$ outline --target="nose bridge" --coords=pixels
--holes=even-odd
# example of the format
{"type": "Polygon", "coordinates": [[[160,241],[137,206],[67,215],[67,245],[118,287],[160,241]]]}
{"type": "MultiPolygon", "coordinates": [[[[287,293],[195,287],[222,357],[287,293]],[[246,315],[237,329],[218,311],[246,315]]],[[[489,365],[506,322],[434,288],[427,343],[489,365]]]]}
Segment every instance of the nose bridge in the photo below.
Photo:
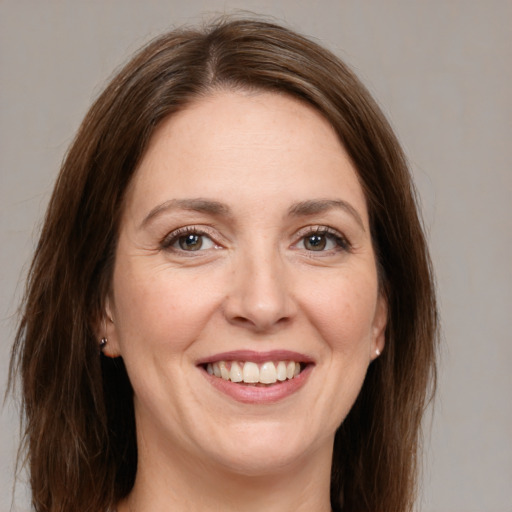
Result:
{"type": "Polygon", "coordinates": [[[294,313],[293,299],[288,285],[285,264],[277,247],[265,240],[260,240],[259,243],[252,244],[239,252],[233,264],[233,270],[232,281],[226,301],[226,312],[229,320],[246,326],[259,331],[269,330],[290,320],[294,313]]]}

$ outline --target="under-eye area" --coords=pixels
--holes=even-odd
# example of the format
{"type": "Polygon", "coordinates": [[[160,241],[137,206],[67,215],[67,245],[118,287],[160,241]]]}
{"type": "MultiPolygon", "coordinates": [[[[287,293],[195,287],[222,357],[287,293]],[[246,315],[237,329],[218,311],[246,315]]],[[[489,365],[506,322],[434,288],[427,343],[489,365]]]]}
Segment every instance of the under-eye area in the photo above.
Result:
{"type": "Polygon", "coordinates": [[[217,361],[199,365],[210,375],[228,381],[241,384],[257,386],[267,386],[293,379],[299,375],[311,364],[309,363],[290,361],[270,361],[259,363],[248,361],[217,361]]]}

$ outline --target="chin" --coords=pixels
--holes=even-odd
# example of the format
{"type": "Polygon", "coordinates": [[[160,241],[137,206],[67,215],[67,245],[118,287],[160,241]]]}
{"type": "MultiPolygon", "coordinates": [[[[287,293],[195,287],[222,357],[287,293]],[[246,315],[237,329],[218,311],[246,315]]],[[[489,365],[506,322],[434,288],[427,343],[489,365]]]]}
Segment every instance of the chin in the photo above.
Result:
{"type": "MultiPolygon", "coordinates": [[[[231,472],[248,476],[263,476],[277,473],[284,469],[288,470],[294,466],[303,463],[303,460],[319,449],[323,445],[321,441],[306,433],[296,425],[284,425],[280,422],[266,423],[255,425],[240,425],[221,441],[206,449],[220,466],[231,472]]],[[[332,446],[332,437],[329,442],[332,446]]]]}
{"type": "Polygon", "coordinates": [[[268,446],[264,448],[256,448],[253,450],[247,450],[241,453],[224,454],[218,461],[220,466],[229,472],[243,476],[254,477],[263,477],[277,474],[283,471],[288,471],[293,467],[299,464],[304,456],[302,450],[276,450],[268,446]]]}

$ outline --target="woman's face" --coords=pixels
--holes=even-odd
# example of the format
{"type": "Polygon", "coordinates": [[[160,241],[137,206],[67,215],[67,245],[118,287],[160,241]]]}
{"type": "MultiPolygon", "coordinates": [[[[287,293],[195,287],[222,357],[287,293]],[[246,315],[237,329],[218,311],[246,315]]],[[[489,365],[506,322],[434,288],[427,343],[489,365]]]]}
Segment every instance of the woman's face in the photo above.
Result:
{"type": "Polygon", "coordinates": [[[355,402],[369,364],[384,343],[386,304],[379,291],[365,198],[352,163],[328,122],[312,108],[288,96],[271,93],[218,92],[202,99],[163,122],[154,135],[127,194],[117,248],[112,291],[108,301],[108,355],[122,355],[132,384],[140,452],[145,461],[169,456],[183,464],[221,467],[247,474],[265,473],[316,460],[330,460],[334,433],[355,402]]]}

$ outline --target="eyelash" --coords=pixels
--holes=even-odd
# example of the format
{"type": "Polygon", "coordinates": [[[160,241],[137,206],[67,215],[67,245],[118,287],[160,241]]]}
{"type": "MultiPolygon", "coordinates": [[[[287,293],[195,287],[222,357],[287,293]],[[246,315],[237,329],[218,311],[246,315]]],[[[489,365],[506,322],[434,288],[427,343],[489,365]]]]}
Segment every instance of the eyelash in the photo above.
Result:
{"type": "MultiPolygon", "coordinates": [[[[350,251],[352,247],[348,240],[336,230],[327,226],[307,227],[298,233],[299,237],[298,241],[294,243],[294,247],[312,237],[317,236],[325,237],[333,241],[337,247],[333,249],[323,250],[317,251],[309,250],[304,247],[304,250],[310,253],[319,252],[330,253],[333,251],[350,251]]],[[[160,244],[161,249],[176,252],[193,254],[201,251],[192,251],[173,247],[173,245],[179,242],[180,238],[190,235],[195,235],[199,237],[206,237],[216,246],[212,236],[208,231],[203,228],[199,228],[195,226],[188,226],[178,229],[170,233],[164,238],[160,244]]]]}

